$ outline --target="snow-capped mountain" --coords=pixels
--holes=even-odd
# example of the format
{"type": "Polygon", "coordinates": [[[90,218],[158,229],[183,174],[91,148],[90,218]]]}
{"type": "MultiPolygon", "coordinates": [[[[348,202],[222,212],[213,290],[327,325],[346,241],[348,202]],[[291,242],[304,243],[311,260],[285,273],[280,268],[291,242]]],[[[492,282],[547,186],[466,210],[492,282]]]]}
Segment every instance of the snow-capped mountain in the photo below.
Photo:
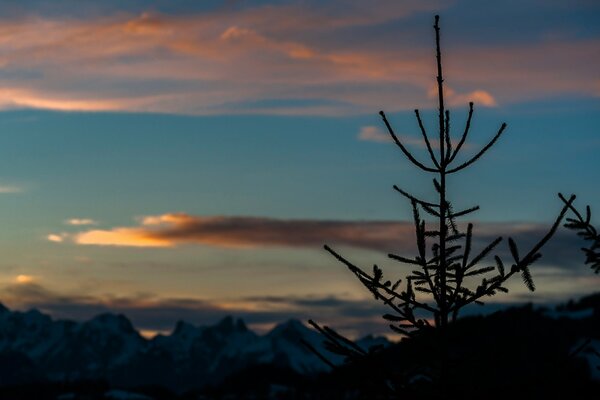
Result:
{"type": "MultiPolygon", "coordinates": [[[[267,364],[290,369],[301,374],[314,374],[328,370],[327,366],[300,342],[306,341],[319,350],[323,350],[321,335],[295,319],[277,326],[265,335],[259,335],[248,329],[243,320],[227,317],[215,325],[202,327],[179,321],[170,335],[159,335],[149,340],[142,337],[125,316],[105,313],[83,323],[54,319],[36,310],[24,312],[12,311],[0,304],[0,370],[11,370],[14,374],[0,378],[0,384],[24,382],[43,379],[53,380],[106,379],[119,385],[132,385],[157,384],[180,389],[211,383],[217,383],[233,373],[255,365],[267,364]]],[[[388,344],[384,338],[366,337],[358,342],[366,349],[375,344],[388,344]]],[[[342,363],[341,357],[331,357],[333,363],[342,363]]]]}

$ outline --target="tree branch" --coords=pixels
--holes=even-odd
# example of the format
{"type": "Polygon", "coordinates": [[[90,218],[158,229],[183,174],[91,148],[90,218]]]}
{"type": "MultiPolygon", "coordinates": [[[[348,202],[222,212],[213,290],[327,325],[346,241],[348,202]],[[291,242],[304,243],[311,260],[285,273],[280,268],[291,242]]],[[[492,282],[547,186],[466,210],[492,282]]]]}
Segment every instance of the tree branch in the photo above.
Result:
{"type": "Polygon", "coordinates": [[[410,200],[415,202],[423,206],[434,207],[440,208],[438,204],[437,204],[424,201],[417,198],[405,191],[400,188],[396,185],[392,187],[401,194],[410,200]]]}
{"type": "Polygon", "coordinates": [[[415,112],[421,132],[428,151],[431,158],[435,165],[439,170],[440,166],[435,156],[425,129],[423,123],[421,119],[420,114],[418,109],[414,109],[415,112]]]}
{"type": "Polygon", "coordinates": [[[464,132],[457,146],[448,161],[449,165],[454,159],[465,142],[470,129],[470,126],[473,113],[473,102],[469,102],[469,112],[464,132]]]}
{"type": "Polygon", "coordinates": [[[566,202],[552,226],[545,236],[528,252],[526,256],[521,259],[506,275],[497,277],[497,279],[493,279],[491,285],[484,290],[480,291],[478,290],[475,294],[461,302],[457,302],[449,311],[457,310],[469,304],[478,300],[482,297],[491,293],[496,290],[516,273],[520,271],[529,264],[527,264],[550,239],[553,236],[573,201],[574,201],[577,196],[573,195],[566,202]]]}
{"type": "Polygon", "coordinates": [[[471,164],[478,160],[489,148],[493,146],[496,141],[497,141],[504,131],[507,125],[506,123],[503,123],[497,133],[489,143],[484,147],[472,158],[468,161],[454,168],[447,171],[448,174],[452,173],[457,172],[467,167],[471,164]]]}
{"type": "Polygon", "coordinates": [[[361,269],[350,262],[336,252],[328,246],[324,245],[325,250],[334,256],[339,261],[346,265],[350,270],[358,276],[366,279],[370,281],[376,288],[381,290],[390,295],[412,305],[426,310],[432,312],[436,312],[436,310],[427,304],[416,301],[417,300],[408,299],[380,283],[374,282],[371,276],[366,273],[361,269]]]}
{"type": "Polygon", "coordinates": [[[398,146],[407,158],[415,165],[423,170],[430,172],[437,172],[437,169],[432,168],[426,166],[414,158],[414,157],[405,147],[394,132],[387,119],[384,112],[380,111],[379,113],[382,117],[385,124],[390,134],[398,146]]]}

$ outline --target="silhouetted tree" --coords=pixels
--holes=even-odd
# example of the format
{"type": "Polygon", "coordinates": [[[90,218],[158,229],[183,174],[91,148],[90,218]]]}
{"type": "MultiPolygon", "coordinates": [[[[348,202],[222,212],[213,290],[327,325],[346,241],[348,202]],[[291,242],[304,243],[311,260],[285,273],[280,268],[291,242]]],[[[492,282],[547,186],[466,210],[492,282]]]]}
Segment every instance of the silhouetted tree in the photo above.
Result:
{"type": "MultiPolygon", "coordinates": [[[[600,273],[600,235],[591,223],[591,210],[589,205],[586,206],[585,219],[580,211],[563,196],[559,194],[562,201],[567,205],[576,218],[566,218],[565,227],[574,231],[586,241],[590,243],[589,247],[584,247],[581,249],[584,253],[586,257],[585,264],[590,264],[591,268],[596,274],[600,273]]],[[[591,345],[592,339],[587,339],[572,353],[572,357],[584,351],[594,354],[600,360],[600,353],[591,345]]],[[[596,366],[596,369],[600,370],[600,366],[596,366]]]]}
{"type": "MultiPolygon", "coordinates": [[[[568,200],[561,196],[565,203],[548,232],[528,251],[522,253],[512,238],[508,237],[508,246],[513,259],[507,262],[498,255],[493,256],[493,262],[485,263],[503,239],[499,236],[481,250],[473,249],[473,226],[470,222],[464,231],[457,223],[457,219],[478,210],[479,206],[457,211],[453,207],[447,195],[447,178],[470,167],[497,142],[506,129],[506,123],[502,123],[497,132],[490,141],[473,156],[466,161],[458,163],[457,156],[464,147],[470,130],[473,113],[473,102],[469,103],[468,115],[464,131],[457,142],[452,138],[450,126],[450,112],[445,108],[440,40],[439,16],[435,16],[435,28],[437,73],[438,115],[437,120],[439,149],[434,149],[432,142],[423,124],[419,110],[415,110],[416,118],[431,162],[421,162],[407,149],[402,140],[394,131],[383,111],[379,113],[392,139],[404,155],[416,168],[434,175],[433,185],[438,197],[434,200],[425,200],[413,195],[397,186],[393,188],[409,201],[412,207],[418,253],[415,257],[393,254],[388,257],[410,266],[415,269],[403,279],[388,279],[377,265],[368,271],[356,265],[327,245],[325,249],[346,266],[375,297],[390,308],[390,313],[383,315],[393,331],[410,337],[428,332],[435,332],[438,347],[439,369],[435,377],[443,386],[446,373],[448,348],[446,330],[457,318],[461,309],[472,303],[483,304],[483,299],[501,292],[508,292],[505,283],[515,275],[520,275],[528,290],[534,291],[535,287],[529,267],[541,257],[540,250],[552,237],[575,198],[574,194],[568,200]],[[435,227],[430,228],[421,216],[422,211],[436,219],[435,227]]],[[[309,321],[311,325],[325,336],[327,348],[352,360],[366,356],[369,352],[357,346],[351,341],[331,329],[309,321]]]]}
{"type": "Polygon", "coordinates": [[[592,269],[596,274],[600,273],[600,235],[591,223],[591,211],[589,205],[586,206],[585,219],[583,216],[564,196],[559,195],[562,201],[567,205],[576,218],[567,218],[566,220],[565,227],[577,232],[577,235],[582,237],[586,241],[590,242],[590,246],[582,248],[582,250],[586,257],[585,264],[590,264],[592,269]]]}

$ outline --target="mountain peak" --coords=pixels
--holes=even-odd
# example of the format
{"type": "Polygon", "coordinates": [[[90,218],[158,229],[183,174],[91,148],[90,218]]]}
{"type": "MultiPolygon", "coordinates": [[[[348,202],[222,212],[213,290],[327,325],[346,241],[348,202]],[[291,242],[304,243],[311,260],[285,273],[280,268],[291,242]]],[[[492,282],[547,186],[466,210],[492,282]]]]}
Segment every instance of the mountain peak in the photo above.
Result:
{"type": "Polygon", "coordinates": [[[93,326],[101,327],[106,328],[115,333],[132,333],[136,332],[132,324],[128,318],[122,314],[115,314],[106,312],[108,313],[102,313],[91,319],[88,323],[93,326]]]}
{"type": "Polygon", "coordinates": [[[234,320],[232,316],[230,315],[225,316],[222,320],[218,322],[217,327],[221,329],[232,329],[234,320]]]}
{"type": "Polygon", "coordinates": [[[294,329],[307,329],[306,325],[303,324],[300,320],[296,319],[290,319],[281,324],[281,325],[287,328],[294,329]]]}
{"type": "Polygon", "coordinates": [[[236,332],[245,332],[249,330],[246,325],[242,319],[234,319],[230,314],[218,322],[215,328],[217,331],[224,335],[228,335],[232,334],[236,332]]]}
{"type": "Polygon", "coordinates": [[[244,321],[240,318],[238,318],[236,322],[236,331],[241,332],[247,332],[248,330],[248,328],[244,321]]]}
{"type": "Polygon", "coordinates": [[[194,326],[194,325],[182,320],[178,320],[172,333],[174,335],[178,335],[186,331],[194,330],[199,328],[194,326]]]}
{"type": "Polygon", "coordinates": [[[296,319],[290,319],[275,326],[268,335],[272,336],[275,335],[289,335],[294,333],[299,334],[306,331],[310,331],[311,330],[300,321],[296,319]]]}

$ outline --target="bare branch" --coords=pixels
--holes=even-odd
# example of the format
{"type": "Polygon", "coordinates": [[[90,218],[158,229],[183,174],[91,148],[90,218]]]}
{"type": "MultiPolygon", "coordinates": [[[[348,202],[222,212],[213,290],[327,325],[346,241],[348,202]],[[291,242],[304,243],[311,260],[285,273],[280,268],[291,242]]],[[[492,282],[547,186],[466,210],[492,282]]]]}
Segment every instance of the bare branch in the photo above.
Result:
{"type": "Polygon", "coordinates": [[[412,201],[413,201],[419,204],[419,205],[431,207],[438,207],[439,209],[439,205],[421,200],[417,198],[405,191],[400,188],[396,185],[392,187],[401,194],[412,201]]]}
{"type": "Polygon", "coordinates": [[[576,197],[575,195],[571,195],[571,196],[561,211],[559,215],[546,235],[522,258],[521,263],[527,263],[550,239],[554,234],[559,226],[567,211],[569,209],[576,197]]]}
{"type": "Polygon", "coordinates": [[[451,156],[448,160],[447,164],[450,164],[455,158],[459,152],[461,148],[465,142],[470,129],[470,126],[473,113],[473,102],[469,102],[469,112],[464,132],[457,146],[451,156]]]}
{"type": "Polygon", "coordinates": [[[440,165],[435,156],[425,129],[423,123],[421,119],[420,114],[418,109],[414,109],[415,112],[421,132],[428,151],[431,158],[435,165],[439,170],[440,166],[440,165]]]}
{"type": "Polygon", "coordinates": [[[300,339],[300,343],[303,345],[311,352],[332,369],[334,369],[335,365],[320,352],[313,346],[305,340],[304,339],[300,339]]]}
{"type": "Polygon", "coordinates": [[[500,137],[504,131],[507,125],[506,123],[503,123],[497,133],[489,143],[480,150],[481,151],[468,161],[454,168],[447,171],[448,174],[460,171],[476,161],[490,148],[494,145],[494,144],[500,137]]]}
{"type": "Polygon", "coordinates": [[[387,119],[384,112],[380,111],[379,113],[382,117],[385,124],[390,134],[398,146],[407,158],[415,165],[423,170],[430,172],[437,172],[438,170],[434,168],[428,167],[423,164],[414,158],[414,157],[405,147],[394,132],[387,119]]]}

